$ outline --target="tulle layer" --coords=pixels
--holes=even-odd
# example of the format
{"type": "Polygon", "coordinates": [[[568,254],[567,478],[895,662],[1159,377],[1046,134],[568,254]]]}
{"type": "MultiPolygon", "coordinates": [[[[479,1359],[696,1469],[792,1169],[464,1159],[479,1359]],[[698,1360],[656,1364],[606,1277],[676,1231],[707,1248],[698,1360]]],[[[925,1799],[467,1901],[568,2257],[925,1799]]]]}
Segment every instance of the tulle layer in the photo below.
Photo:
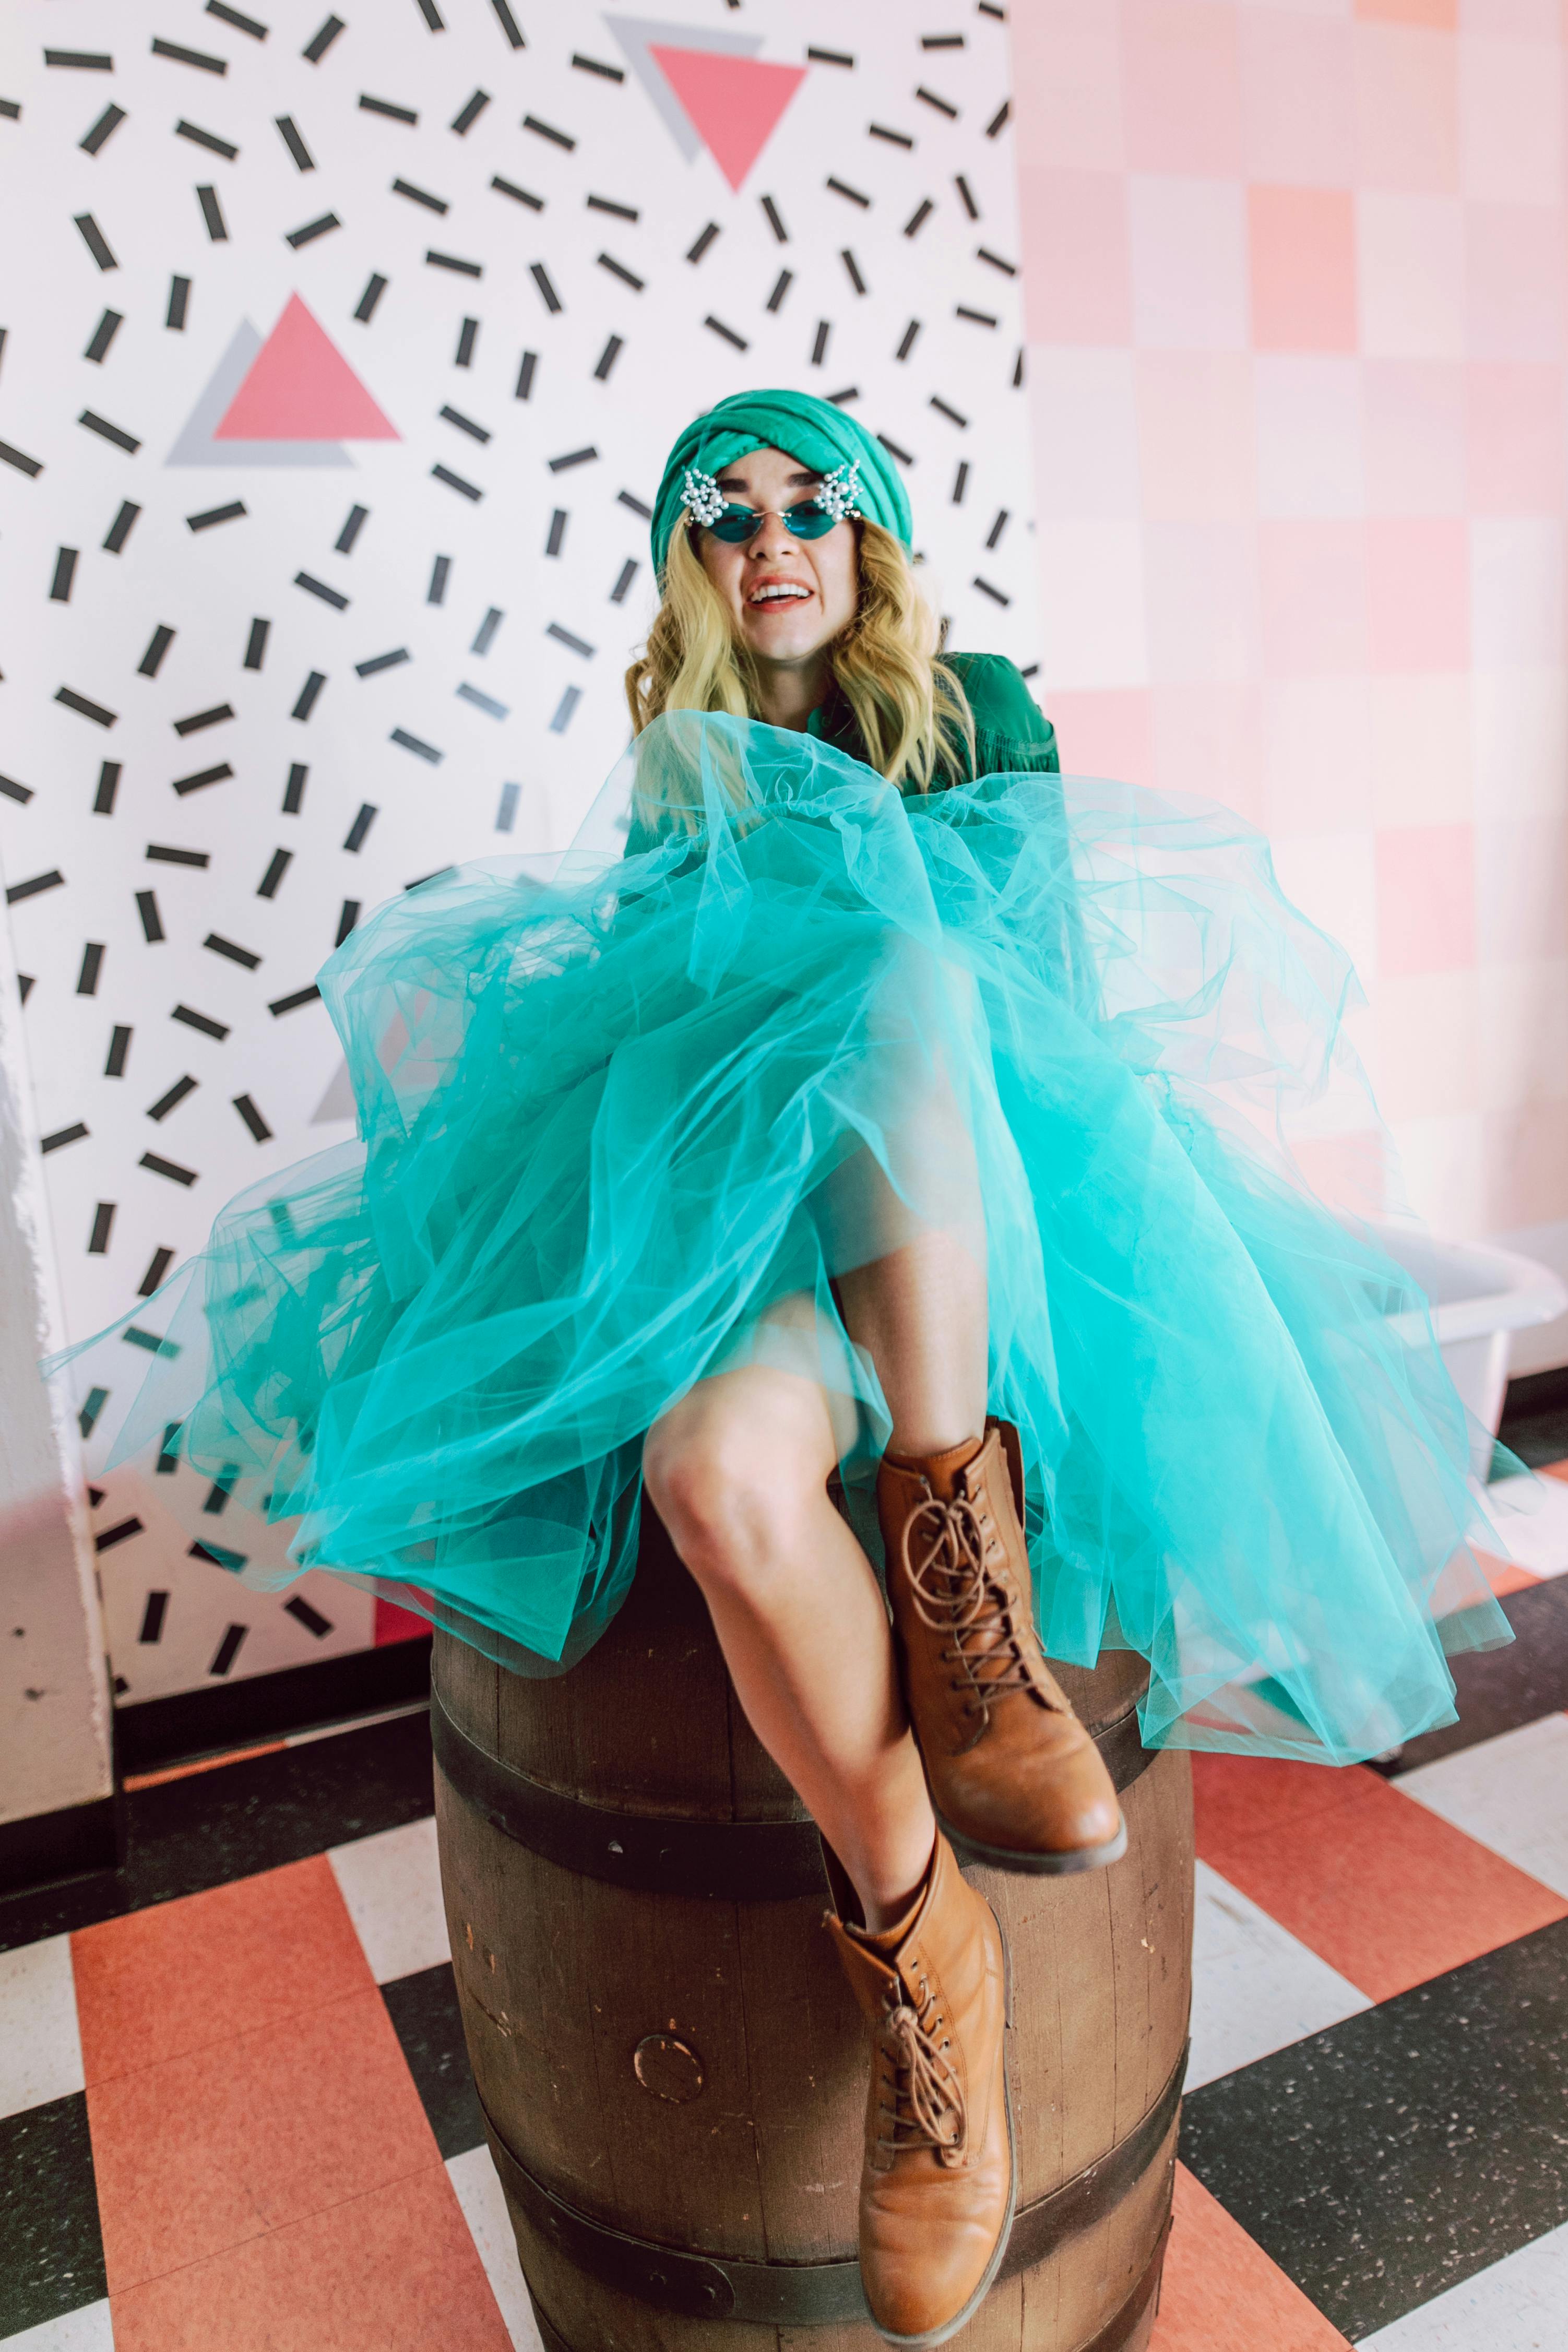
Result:
{"type": "Polygon", "coordinates": [[[1474,1523],[1466,1423],[1415,1288],[1372,1229],[1329,1213],[1285,1143],[1291,1114],[1359,1078],[1340,1025],[1353,983],[1343,956],[1282,898],[1262,839],[1224,810],[1091,780],[1017,773],[916,799],[806,736],[684,713],[658,722],[617,771],[564,860],[466,868],[385,907],[338,950],[320,980],[354,1081],[361,1137],[240,1196],[167,1293],[167,1339],[116,1443],[117,1459],[171,1442],[205,1474],[291,1528],[290,1560],[362,1578],[525,1670],[570,1664],[614,1615],[635,1569],[644,1433],[705,1373],[758,1357],[821,1380],[844,1408],[846,1485],[864,1488],[888,1430],[877,1375],[839,1319],[836,1278],[931,1227],[956,1236],[989,1279],[992,1408],[1022,1432],[1039,1624],[1053,1656],[1090,1664],[1107,1641],[1148,1657],[1147,1741],[1350,1761],[1453,1718],[1445,1649],[1509,1638],[1466,1537],[1474,1523]]]}

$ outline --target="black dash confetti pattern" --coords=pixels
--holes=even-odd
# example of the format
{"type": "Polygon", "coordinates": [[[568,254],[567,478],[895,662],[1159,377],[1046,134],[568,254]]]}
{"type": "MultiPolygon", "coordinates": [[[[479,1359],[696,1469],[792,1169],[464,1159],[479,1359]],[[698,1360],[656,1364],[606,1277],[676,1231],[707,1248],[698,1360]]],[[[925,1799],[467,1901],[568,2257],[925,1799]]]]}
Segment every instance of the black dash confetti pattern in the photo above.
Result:
{"type": "MultiPolygon", "coordinates": [[[[45,61],[63,36],[44,5],[24,7],[0,71],[0,191],[29,231],[10,251],[0,373],[0,559],[8,614],[0,837],[69,1331],[83,1335],[132,1307],[154,1346],[165,1328],[157,1286],[234,1192],[309,1150],[350,1139],[353,1100],[315,978],[325,957],[375,903],[464,859],[561,847],[626,742],[621,675],[652,609],[646,523],[668,441],[693,412],[749,382],[799,383],[854,408],[902,467],[952,642],[1037,658],[1005,27],[988,11],[913,22],[871,0],[809,0],[782,15],[694,5],[679,38],[743,79],[753,60],[798,72],[771,134],[750,157],[734,152],[736,105],[693,127],[629,17],[491,4],[447,10],[438,36],[416,1],[274,23],[179,0],[137,33],[118,0],[72,0],[69,67],[45,61]]],[[[226,1511],[223,1543],[174,1437],[130,1507],[102,1560],[120,1697],[131,1701],[286,1664],[371,1639],[370,1602],[317,1576],[298,1590],[330,1633],[255,1582],[281,1559],[281,1535],[226,1511]]],[[[75,1395],[96,1475],[146,1350],[119,1340],[80,1365],[75,1395]]]]}

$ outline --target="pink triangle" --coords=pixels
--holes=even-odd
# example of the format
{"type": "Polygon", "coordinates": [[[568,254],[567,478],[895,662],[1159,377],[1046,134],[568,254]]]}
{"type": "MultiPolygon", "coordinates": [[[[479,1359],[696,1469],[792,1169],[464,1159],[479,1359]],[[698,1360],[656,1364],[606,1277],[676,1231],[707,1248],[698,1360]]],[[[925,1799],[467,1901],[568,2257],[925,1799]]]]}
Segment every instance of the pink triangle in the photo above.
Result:
{"type": "Polygon", "coordinates": [[[665,76],[692,125],[708,148],[732,190],[737,192],[807,71],[806,68],[767,63],[742,57],[649,44],[649,52],[665,76]]]}
{"type": "Polygon", "coordinates": [[[296,293],[290,299],[215,431],[214,440],[330,441],[343,439],[396,439],[401,437],[296,293]]]}

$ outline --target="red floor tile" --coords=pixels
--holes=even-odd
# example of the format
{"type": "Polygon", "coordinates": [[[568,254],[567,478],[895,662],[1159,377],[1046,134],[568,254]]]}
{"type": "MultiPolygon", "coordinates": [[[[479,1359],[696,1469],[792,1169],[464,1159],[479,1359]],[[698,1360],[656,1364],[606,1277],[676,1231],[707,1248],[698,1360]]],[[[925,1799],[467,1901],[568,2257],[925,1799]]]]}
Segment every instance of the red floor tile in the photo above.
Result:
{"type": "Polygon", "coordinates": [[[88,2109],[109,2284],[111,2294],[201,2261],[414,2174],[437,2159],[436,2143],[381,1996],[374,1988],[294,2016],[88,2085],[88,2109]]]}
{"type": "Polygon", "coordinates": [[[132,1792],[202,1774],[235,1763],[281,1751],[287,1745],[287,1741],[278,1740],[228,1751],[157,1770],[124,1776],[123,1786],[127,1792],[132,1792]]]}
{"type": "Polygon", "coordinates": [[[288,2019],[304,2010],[367,1990],[374,1982],[328,1861],[316,1857],[80,1930],[71,1939],[86,2081],[89,2084],[288,2019]]]}
{"type": "Polygon", "coordinates": [[[510,2343],[447,2173],[434,2161],[408,2177],[110,2297],[115,2352],[510,2352],[510,2343]]]}
{"type": "MultiPolygon", "coordinates": [[[[1177,2164],[1173,2223],[1166,2257],[1159,2313],[1148,2352],[1347,2352],[1347,2341],[1183,2165],[1177,2164]]],[[[119,2336],[117,2323],[116,2352],[129,2352],[119,2336]]]]}
{"type": "Polygon", "coordinates": [[[1198,1754],[1194,1757],[1194,1824],[1199,1835],[1218,1841],[1271,1832],[1282,1834],[1301,1830],[1307,1823],[1330,1813],[1343,1802],[1345,1775],[1336,1769],[1275,1759],[1198,1754]]]}
{"type": "Polygon", "coordinates": [[[1568,1915],[1568,1902],[1431,1812],[1373,1771],[1202,1754],[1194,1758],[1197,1852],[1203,1859],[1377,2002],[1568,1915]]]}
{"type": "Polygon", "coordinates": [[[1487,1577],[1494,1596],[1500,1599],[1511,1593],[1532,1587],[1542,1580],[1538,1575],[1513,1563],[1502,1561],[1479,1550],[1474,1555],[1487,1577]]]}

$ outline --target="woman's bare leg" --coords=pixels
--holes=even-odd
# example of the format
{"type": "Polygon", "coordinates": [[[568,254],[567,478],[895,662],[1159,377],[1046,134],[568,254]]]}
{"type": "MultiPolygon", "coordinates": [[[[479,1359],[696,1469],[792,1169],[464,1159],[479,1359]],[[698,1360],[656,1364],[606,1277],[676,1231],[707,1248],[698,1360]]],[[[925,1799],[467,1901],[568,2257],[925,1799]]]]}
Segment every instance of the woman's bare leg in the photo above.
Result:
{"type": "MultiPolygon", "coordinates": [[[[844,1447],[823,1388],[805,1376],[756,1363],[704,1380],[650,1431],[643,1464],[651,1497],[680,1557],[703,1591],[737,1695],[757,1736],[793,1784],[854,1881],[871,1927],[897,1916],[928,1864],[935,1824],[902,1701],[883,1599],[864,1552],[827,1497],[826,1482],[844,1447]]],[[[918,1230],[895,1250],[841,1278],[839,1295],[851,1336],[872,1355],[892,1418],[891,1450],[916,1455],[941,1452],[984,1430],[988,1337],[984,1275],[964,1243],[946,1233],[918,1230]]]]}
{"type": "Polygon", "coordinates": [[[854,1882],[873,1930],[900,1916],[929,1863],[936,1828],[899,1685],[886,1611],[868,1560],[826,1492],[841,1449],[824,1391],[811,1379],[757,1364],[704,1380],[652,1428],[644,1453],[648,1491],[679,1555],[704,1593],[737,1695],[758,1738],[788,1778],[854,1882]]]}
{"type": "Polygon", "coordinates": [[[837,1286],[847,1328],[854,1340],[869,1353],[878,1371],[892,1423],[889,1451],[910,1457],[939,1454],[984,1432],[988,1378],[988,1310],[985,1270],[966,1236],[927,1229],[872,1262],[840,1276],[837,1286]]]}

